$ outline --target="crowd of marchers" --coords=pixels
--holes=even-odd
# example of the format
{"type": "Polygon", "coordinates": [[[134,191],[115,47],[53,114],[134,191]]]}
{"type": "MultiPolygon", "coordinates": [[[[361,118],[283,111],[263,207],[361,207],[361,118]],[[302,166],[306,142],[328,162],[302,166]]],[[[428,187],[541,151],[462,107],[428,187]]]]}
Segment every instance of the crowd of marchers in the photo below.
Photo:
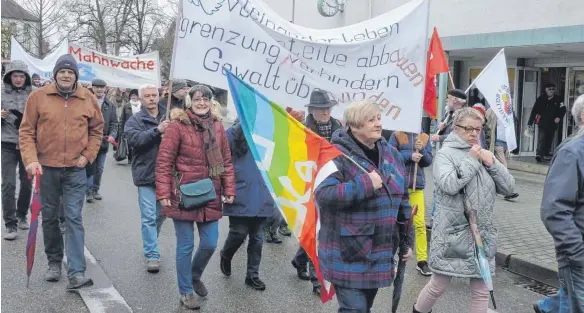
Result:
{"type": "MultiPolygon", "coordinates": [[[[224,275],[232,276],[232,258],[247,238],[247,267],[244,283],[257,291],[267,288],[259,276],[263,242],[281,243],[279,235],[292,235],[262,178],[238,120],[226,131],[212,89],[204,85],[188,86],[185,81],[175,80],[168,91],[151,84],[129,91],[118,118],[116,103],[125,91],[118,89],[107,93],[107,81],[95,78],[90,89],[81,86],[76,60],[69,55],[64,55],[55,63],[52,82],[42,86],[31,78],[23,61],[12,61],[7,67],[2,90],[2,202],[6,241],[16,239],[19,229],[28,230],[27,215],[31,194],[31,175],[40,175],[43,238],[48,267],[44,278],[50,282],[60,281],[65,252],[68,289],[88,287],[94,283],[86,274],[82,212],[84,202],[101,201],[100,186],[110,144],[127,142],[133,182],[137,188],[145,269],[152,274],[161,270],[158,237],[165,218],[171,219],[176,233],[176,268],[178,291],[182,306],[189,309],[200,309],[199,298],[209,296],[204,281],[204,272],[218,245],[220,218],[229,216],[229,233],[220,250],[219,268],[224,275]],[[21,184],[17,202],[15,193],[17,172],[21,184]],[[195,248],[195,225],[200,244],[195,248]]],[[[397,256],[404,260],[416,259],[416,268],[422,275],[431,277],[411,308],[412,312],[430,312],[437,300],[443,296],[453,277],[469,278],[471,294],[471,313],[487,313],[490,294],[476,261],[471,231],[465,213],[469,206],[477,210],[478,229],[483,241],[491,273],[495,273],[496,227],[493,217],[496,196],[501,195],[509,199],[517,197],[514,179],[506,167],[507,151],[501,136],[504,129],[482,104],[469,106],[464,92],[455,89],[448,92],[446,118],[438,126],[438,134],[416,134],[382,129],[380,108],[374,103],[359,100],[347,106],[341,121],[331,117],[335,102],[323,91],[313,91],[306,106],[307,114],[287,107],[288,113],[314,132],[336,146],[345,156],[334,159],[338,171],[326,178],[315,190],[315,200],[320,212],[318,255],[322,276],[334,286],[340,312],[370,312],[378,290],[393,284],[397,256]],[[424,221],[425,169],[431,165],[435,189],[433,196],[432,221],[424,221]],[[418,206],[411,231],[406,227],[414,206],[418,206]],[[428,246],[425,224],[432,224],[432,236],[428,246]],[[440,149],[434,152],[433,143],[440,143],[440,149]],[[498,140],[488,139],[494,133],[498,140]]],[[[552,162],[545,186],[541,209],[543,222],[556,242],[561,288],[559,293],[534,304],[535,312],[559,312],[560,306],[577,313],[584,311],[584,207],[584,130],[579,131],[559,147],[552,162]]],[[[299,248],[291,263],[299,279],[311,281],[313,294],[320,295],[321,289],[314,266],[303,249],[299,248]]],[[[581,95],[571,109],[580,126],[584,124],[584,99],[581,95]]]]}

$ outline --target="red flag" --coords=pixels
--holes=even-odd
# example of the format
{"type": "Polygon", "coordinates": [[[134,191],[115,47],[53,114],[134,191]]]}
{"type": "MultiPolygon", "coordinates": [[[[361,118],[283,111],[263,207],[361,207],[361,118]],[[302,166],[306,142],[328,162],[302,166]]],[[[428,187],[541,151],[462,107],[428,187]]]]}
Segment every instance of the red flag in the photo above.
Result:
{"type": "Polygon", "coordinates": [[[449,71],[447,59],[445,54],[436,28],[434,28],[433,34],[430,43],[430,45],[427,56],[426,85],[424,100],[424,108],[432,118],[435,118],[437,114],[436,100],[437,94],[435,77],[437,74],[449,71]]]}

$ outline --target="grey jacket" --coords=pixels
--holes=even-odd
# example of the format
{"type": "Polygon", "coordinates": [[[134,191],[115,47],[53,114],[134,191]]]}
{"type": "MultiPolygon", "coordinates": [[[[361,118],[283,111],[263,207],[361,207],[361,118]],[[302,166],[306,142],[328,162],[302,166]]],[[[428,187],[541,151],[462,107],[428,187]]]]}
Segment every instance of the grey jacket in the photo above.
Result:
{"type": "MultiPolygon", "coordinates": [[[[28,69],[25,63],[21,61],[16,60],[11,62],[7,65],[6,72],[3,78],[4,86],[1,93],[1,110],[15,110],[21,113],[24,113],[25,106],[29,95],[33,89],[30,77],[28,73],[28,69]],[[25,84],[23,88],[15,89],[12,85],[11,74],[16,71],[24,72],[26,76],[25,84]]],[[[9,143],[18,145],[18,128],[17,121],[20,120],[14,113],[9,113],[7,117],[3,119],[1,125],[1,143],[9,143]]]]}
{"type": "Polygon", "coordinates": [[[495,274],[495,260],[497,231],[493,223],[493,211],[496,194],[509,195],[513,194],[514,188],[514,179],[504,166],[498,160],[489,168],[485,167],[475,159],[468,156],[471,145],[463,140],[456,133],[452,133],[446,138],[443,148],[439,150],[434,161],[433,174],[436,191],[436,208],[430,246],[430,252],[429,267],[433,272],[444,275],[458,277],[481,278],[475,255],[475,247],[470,228],[464,213],[464,196],[460,191],[464,189],[469,202],[477,211],[478,226],[485,248],[486,255],[489,259],[492,274],[495,274]]]}
{"type": "Polygon", "coordinates": [[[548,231],[553,237],[556,249],[556,257],[560,268],[568,266],[584,267],[584,261],[584,135],[584,131],[581,131],[567,143],[562,145],[553,158],[544,186],[541,208],[541,218],[548,231]]]}

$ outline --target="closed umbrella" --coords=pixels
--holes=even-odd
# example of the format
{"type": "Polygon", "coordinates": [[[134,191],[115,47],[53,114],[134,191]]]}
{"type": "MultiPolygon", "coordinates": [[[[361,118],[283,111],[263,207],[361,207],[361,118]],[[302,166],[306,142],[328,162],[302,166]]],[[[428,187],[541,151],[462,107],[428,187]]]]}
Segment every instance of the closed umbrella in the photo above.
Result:
{"type": "Polygon", "coordinates": [[[398,307],[402,292],[405,273],[406,267],[406,263],[403,258],[403,255],[407,253],[407,251],[401,251],[401,248],[408,249],[403,244],[411,230],[411,226],[413,223],[413,217],[417,214],[418,206],[414,205],[412,208],[410,219],[406,223],[404,226],[405,232],[402,234],[400,234],[400,238],[399,247],[400,253],[398,255],[399,260],[396,275],[393,286],[392,307],[392,313],[396,313],[398,307]]]}
{"type": "Polygon", "coordinates": [[[482,239],[478,230],[477,221],[477,210],[472,206],[465,193],[464,201],[465,205],[465,216],[468,222],[471,229],[472,235],[475,242],[475,254],[482,278],[488,288],[493,305],[494,309],[497,309],[494,295],[492,277],[488,259],[486,256],[485,251],[484,245],[482,239]]]}
{"type": "Polygon", "coordinates": [[[27,282],[26,287],[28,288],[33,265],[34,261],[36,246],[36,242],[38,226],[38,219],[41,208],[40,189],[40,175],[38,171],[34,177],[34,183],[33,194],[31,202],[31,223],[29,228],[27,241],[26,248],[26,264],[27,282]]]}

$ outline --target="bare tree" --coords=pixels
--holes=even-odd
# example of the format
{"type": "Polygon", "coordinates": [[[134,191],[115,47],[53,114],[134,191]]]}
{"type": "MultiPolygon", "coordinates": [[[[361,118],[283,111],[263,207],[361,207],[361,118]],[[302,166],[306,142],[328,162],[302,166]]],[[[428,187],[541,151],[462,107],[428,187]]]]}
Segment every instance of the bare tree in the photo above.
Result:
{"type": "Polygon", "coordinates": [[[129,27],[126,29],[129,49],[138,54],[144,53],[150,51],[156,39],[164,37],[167,28],[170,20],[168,16],[163,11],[158,4],[156,0],[133,0],[132,10],[131,10],[129,27]]]}
{"type": "Polygon", "coordinates": [[[126,33],[125,31],[128,25],[133,0],[69,0],[69,14],[70,20],[68,24],[71,36],[71,41],[76,42],[93,48],[104,53],[108,53],[119,54],[121,48],[127,44],[126,33]]]}
{"type": "Polygon", "coordinates": [[[64,2],[61,0],[21,0],[20,3],[28,12],[38,19],[38,23],[29,23],[31,30],[31,35],[34,39],[34,45],[38,50],[39,57],[44,57],[53,48],[47,43],[54,42],[59,42],[65,35],[62,28],[62,23],[67,14],[67,10],[64,7],[64,2]]]}

